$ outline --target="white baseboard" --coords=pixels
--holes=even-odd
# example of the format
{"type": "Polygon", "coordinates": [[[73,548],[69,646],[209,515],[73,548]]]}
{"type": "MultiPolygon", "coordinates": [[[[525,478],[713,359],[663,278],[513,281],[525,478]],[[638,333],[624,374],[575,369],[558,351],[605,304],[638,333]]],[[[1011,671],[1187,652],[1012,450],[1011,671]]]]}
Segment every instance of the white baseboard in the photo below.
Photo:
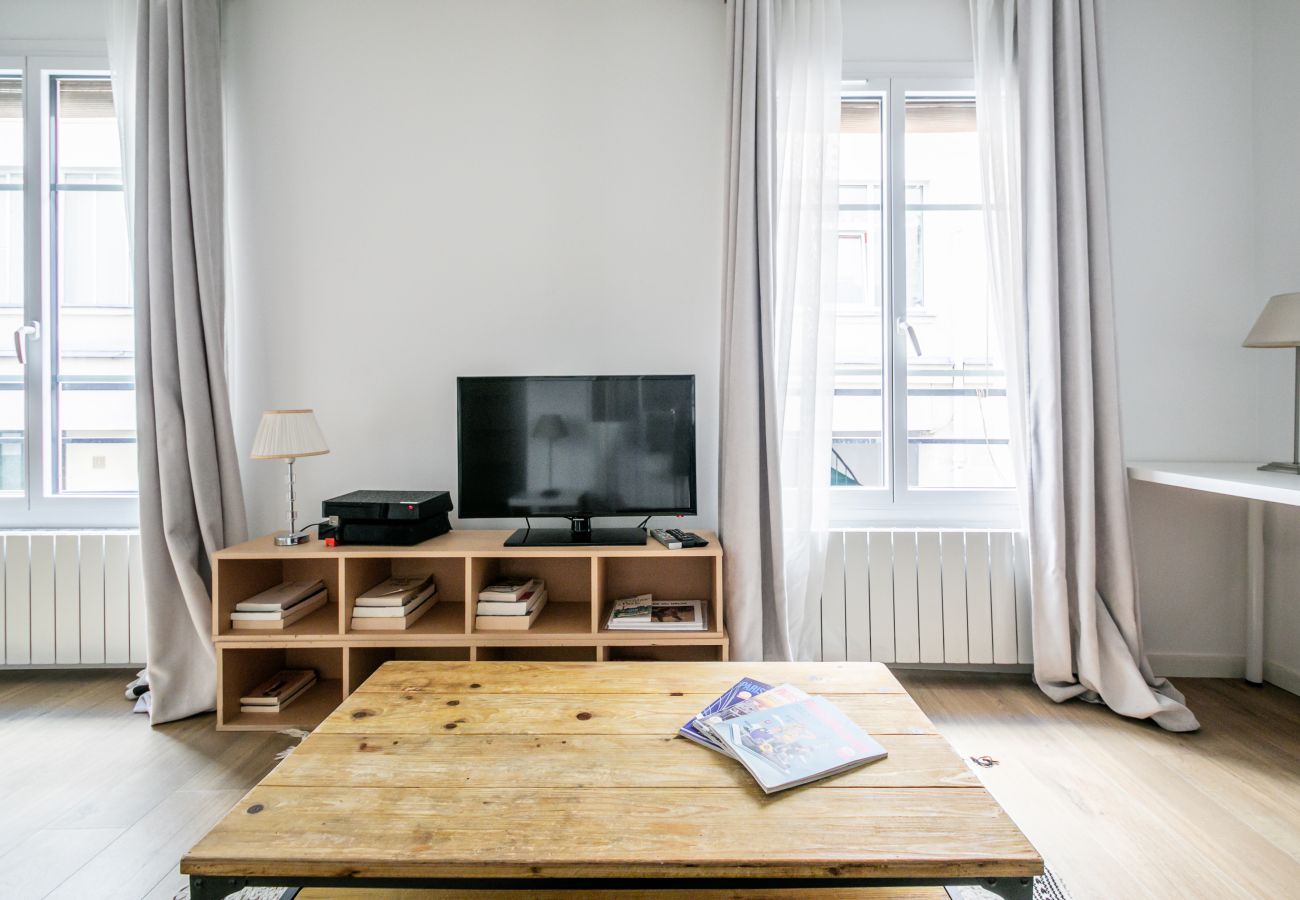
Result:
{"type": "Polygon", "coordinates": [[[1155,674],[1159,676],[1170,677],[1245,678],[1245,659],[1243,654],[1174,653],[1148,652],[1148,659],[1155,674]]]}
{"type": "Polygon", "coordinates": [[[1264,678],[1266,682],[1277,686],[1294,694],[1300,695],[1300,672],[1277,663],[1266,660],[1264,664],[1264,678]]]}

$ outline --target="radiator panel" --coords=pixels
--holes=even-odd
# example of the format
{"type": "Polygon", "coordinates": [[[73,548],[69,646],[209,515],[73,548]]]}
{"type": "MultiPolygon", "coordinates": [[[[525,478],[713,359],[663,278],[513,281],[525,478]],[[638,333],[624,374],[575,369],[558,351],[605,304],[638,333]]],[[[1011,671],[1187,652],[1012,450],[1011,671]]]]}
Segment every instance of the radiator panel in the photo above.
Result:
{"type": "Polygon", "coordinates": [[[1026,544],[1021,536],[1007,532],[857,531],[831,533],[821,608],[823,660],[839,660],[942,664],[1011,664],[1032,662],[1026,544]]]}
{"type": "Polygon", "coordinates": [[[126,532],[0,532],[0,564],[4,565],[0,586],[0,664],[9,666],[54,665],[142,664],[145,658],[144,610],[138,535],[126,532]]]}

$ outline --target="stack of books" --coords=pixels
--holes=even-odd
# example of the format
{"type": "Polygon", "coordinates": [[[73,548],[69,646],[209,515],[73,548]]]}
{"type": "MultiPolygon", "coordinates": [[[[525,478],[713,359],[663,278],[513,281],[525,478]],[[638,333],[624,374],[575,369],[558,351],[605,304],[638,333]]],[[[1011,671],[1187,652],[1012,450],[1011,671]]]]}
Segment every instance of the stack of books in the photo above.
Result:
{"type": "Polygon", "coordinates": [[[404,630],[410,627],[438,602],[436,583],[432,575],[415,575],[411,576],[394,576],[368,590],[357,597],[352,611],[351,628],[355,630],[404,630]]]}
{"type": "Polygon", "coordinates": [[[240,712],[257,713],[277,713],[308,690],[317,680],[316,671],[309,669],[301,670],[283,670],[258,686],[248,694],[240,698],[240,712]]]}
{"type": "Polygon", "coordinates": [[[232,628],[240,630],[283,630],[323,606],[328,600],[327,589],[321,579],[284,582],[236,604],[231,616],[232,628]]]}
{"type": "Polygon", "coordinates": [[[506,578],[498,581],[482,589],[479,594],[476,609],[475,630],[527,630],[532,626],[547,602],[547,591],[544,581],[539,578],[506,578]]]}
{"type": "Polygon", "coordinates": [[[678,734],[739,761],[767,794],[828,777],[885,757],[886,750],[822,696],[811,696],[789,683],[774,687],[751,678],[744,678],[683,726],[678,734]]]}
{"type": "Polygon", "coordinates": [[[628,598],[614,600],[606,625],[607,630],[673,631],[707,631],[707,602],[702,600],[655,600],[652,594],[643,594],[628,598]]]}

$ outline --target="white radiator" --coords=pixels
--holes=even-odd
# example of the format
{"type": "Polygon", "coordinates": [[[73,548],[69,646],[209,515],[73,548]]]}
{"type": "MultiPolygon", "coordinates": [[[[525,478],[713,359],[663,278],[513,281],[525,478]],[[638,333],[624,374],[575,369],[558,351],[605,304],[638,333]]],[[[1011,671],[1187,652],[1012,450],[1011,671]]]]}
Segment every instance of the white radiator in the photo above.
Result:
{"type": "Polygon", "coordinates": [[[0,532],[0,657],[0,665],[138,664],[145,660],[145,626],[138,534],[122,532],[0,532]]]}
{"type": "Polygon", "coordinates": [[[1023,537],[1008,532],[856,531],[831,533],[821,613],[822,659],[911,663],[1010,664],[1032,662],[1026,546],[1023,537]]]}

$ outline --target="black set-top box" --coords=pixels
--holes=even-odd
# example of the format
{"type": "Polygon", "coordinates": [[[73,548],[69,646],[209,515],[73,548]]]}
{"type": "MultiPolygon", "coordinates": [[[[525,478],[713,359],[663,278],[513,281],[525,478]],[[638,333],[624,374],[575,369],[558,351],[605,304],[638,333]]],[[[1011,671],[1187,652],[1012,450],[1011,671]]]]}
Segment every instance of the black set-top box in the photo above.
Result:
{"type": "Polygon", "coordinates": [[[453,509],[449,492],[443,491],[391,491],[358,490],[322,502],[322,514],[332,521],[320,527],[320,537],[328,542],[354,544],[410,545],[444,534],[452,529],[447,514],[453,509]]]}

